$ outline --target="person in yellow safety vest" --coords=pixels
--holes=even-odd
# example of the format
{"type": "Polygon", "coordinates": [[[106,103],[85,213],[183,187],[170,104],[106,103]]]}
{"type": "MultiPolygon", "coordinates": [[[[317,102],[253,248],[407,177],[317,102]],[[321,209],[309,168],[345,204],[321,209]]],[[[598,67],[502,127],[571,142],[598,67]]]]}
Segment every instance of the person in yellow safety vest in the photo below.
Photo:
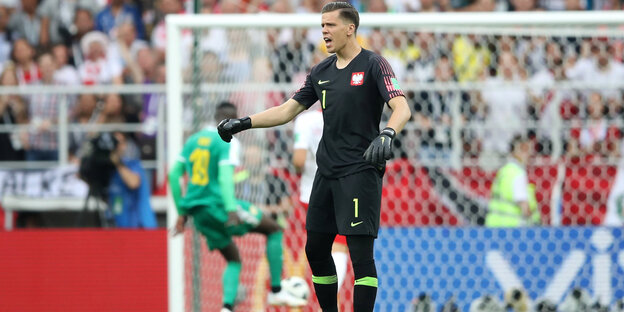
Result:
{"type": "Polygon", "coordinates": [[[531,140],[527,136],[517,135],[511,140],[510,149],[511,156],[509,162],[498,171],[491,190],[491,198],[489,202],[485,225],[489,227],[515,227],[540,224],[540,214],[537,208],[537,202],[535,194],[535,186],[529,183],[525,167],[533,149],[531,140]]]}

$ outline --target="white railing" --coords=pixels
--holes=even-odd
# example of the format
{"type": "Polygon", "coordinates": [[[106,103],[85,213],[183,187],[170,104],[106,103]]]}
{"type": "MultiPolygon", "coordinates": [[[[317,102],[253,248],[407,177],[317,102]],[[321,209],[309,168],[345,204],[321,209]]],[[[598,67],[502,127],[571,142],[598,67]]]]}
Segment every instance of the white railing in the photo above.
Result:
{"type": "MultiPolygon", "coordinates": [[[[110,85],[88,86],[22,86],[14,87],[0,86],[0,95],[8,94],[25,96],[38,94],[61,95],[58,110],[58,117],[55,125],[51,126],[50,131],[58,133],[58,161],[0,161],[0,169],[40,169],[67,165],[69,161],[69,133],[76,132],[102,132],[107,131],[138,132],[143,130],[143,125],[139,123],[82,124],[70,123],[69,118],[69,104],[68,97],[83,94],[117,94],[121,95],[144,94],[165,94],[165,86],[161,84],[152,84],[148,85],[122,85],[116,86],[110,85]]],[[[143,161],[144,167],[156,170],[158,184],[165,182],[165,158],[164,131],[165,117],[165,102],[161,100],[158,104],[157,114],[158,124],[156,136],[156,152],[154,161],[143,161]]],[[[9,133],[17,131],[29,131],[33,126],[29,124],[23,125],[0,125],[0,133],[9,133]]]]}

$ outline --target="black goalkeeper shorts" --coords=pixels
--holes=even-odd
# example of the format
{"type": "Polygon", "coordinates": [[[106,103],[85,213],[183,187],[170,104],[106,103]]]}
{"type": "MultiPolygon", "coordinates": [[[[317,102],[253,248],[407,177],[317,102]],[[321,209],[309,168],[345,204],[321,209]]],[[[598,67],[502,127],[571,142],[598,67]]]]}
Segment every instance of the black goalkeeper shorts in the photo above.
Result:
{"type": "Polygon", "coordinates": [[[377,237],[380,220],[380,213],[383,173],[372,168],[340,178],[334,179],[324,177],[317,172],[313,184],[306,220],[306,230],[324,233],[335,233],[343,235],[366,235],[377,237]]]}

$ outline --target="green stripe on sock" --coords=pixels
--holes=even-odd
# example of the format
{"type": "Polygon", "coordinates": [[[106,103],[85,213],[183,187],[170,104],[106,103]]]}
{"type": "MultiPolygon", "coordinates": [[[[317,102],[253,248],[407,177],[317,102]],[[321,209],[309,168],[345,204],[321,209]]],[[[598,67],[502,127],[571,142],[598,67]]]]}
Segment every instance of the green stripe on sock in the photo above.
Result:
{"type": "Polygon", "coordinates": [[[325,285],[337,283],[338,280],[336,275],[331,275],[333,276],[312,276],[312,279],[313,283],[317,284],[321,284],[325,285]]]}
{"type": "Polygon", "coordinates": [[[375,277],[365,277],[355,280],[355,286],[359,285],[366,286],[374,287],[378,287],[378,279],[375,277]]]}

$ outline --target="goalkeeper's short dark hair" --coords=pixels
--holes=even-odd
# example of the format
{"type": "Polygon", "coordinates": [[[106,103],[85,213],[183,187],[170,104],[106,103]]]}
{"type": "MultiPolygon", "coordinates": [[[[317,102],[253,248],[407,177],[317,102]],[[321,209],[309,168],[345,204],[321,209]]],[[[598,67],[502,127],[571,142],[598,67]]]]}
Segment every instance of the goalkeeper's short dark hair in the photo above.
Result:
{"type": "Polygon", "coordinates": [[[224,119],[231,119],[238,118],[237,113],[237,108],[234,104],[230,102],[224,101],[217,105],[215,113],[215,119],[218,123],[219,122],[224,119]]]}
{"type": "Polygon", "coordinates": [[[340,15],[339,13],[340,18],[344,19],[349,21],[355,25],[355,34],[359,26],[359,14],[357,10],[354,6],[347,2],[329,2],[322,7],[321,13],[331,12],[336,10],[340,10],[340,15]]]}

